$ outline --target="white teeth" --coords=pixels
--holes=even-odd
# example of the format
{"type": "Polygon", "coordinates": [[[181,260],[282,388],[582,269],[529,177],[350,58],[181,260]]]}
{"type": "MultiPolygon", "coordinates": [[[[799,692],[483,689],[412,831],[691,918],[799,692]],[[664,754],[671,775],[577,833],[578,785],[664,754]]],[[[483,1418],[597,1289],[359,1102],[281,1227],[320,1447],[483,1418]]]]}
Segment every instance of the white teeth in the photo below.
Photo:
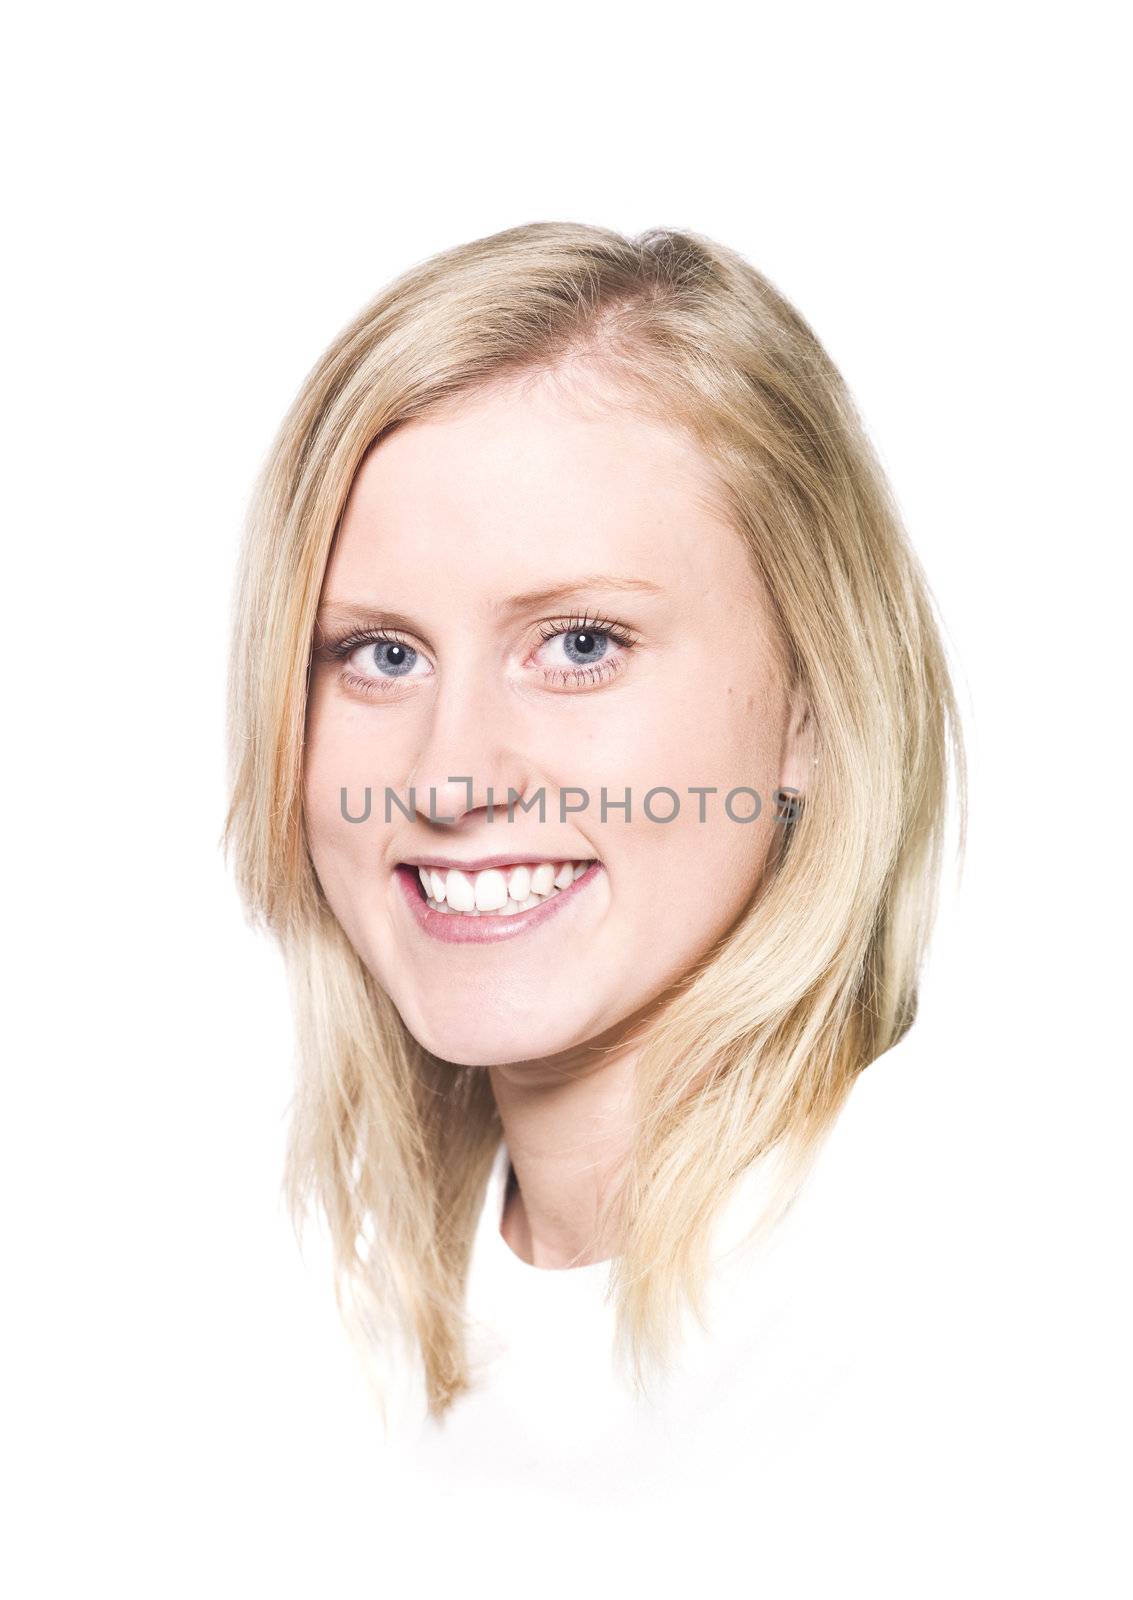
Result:
{"type": "Polygon", "coordinates": [[[418,872],[429,906],[446,914],[481,915],[512,915],[533,909],[555,894],[567,889],[589,869],[591,860],[543,862],[534,867],[519,864],[510,870],[493,868],[470,874],[455,868],[444,871],[432,868],[419,868],[418,872]]]}
{"type": "Polygon", "coordinates": [[[508,901],[508,884],[502,872],[496,869],[489,869],[476,874],[474,886],[476,907],[480,912],[501,910],[508,901]]]}
{"type": "Polygon", "coordinates": [[[472,912],[475,907],[475,889],[473,880],[459,869],[449,869],[446,881],[446,899],[451,910],[459,912],[472,912]]]}
{"type": "Polygon", "coordinates": [[[520,865],[513,869],[508,879],[508,894],[511,900],[520,905],[527,899],[530,892],[532,871],[525,865],[520,865]]]}
{"type": "Polygon", "coordinates": [[[554,885],[555,867],[549,863],[541,863],[531,875],[530,892],[537,895],[549,895],[554,885]]]}

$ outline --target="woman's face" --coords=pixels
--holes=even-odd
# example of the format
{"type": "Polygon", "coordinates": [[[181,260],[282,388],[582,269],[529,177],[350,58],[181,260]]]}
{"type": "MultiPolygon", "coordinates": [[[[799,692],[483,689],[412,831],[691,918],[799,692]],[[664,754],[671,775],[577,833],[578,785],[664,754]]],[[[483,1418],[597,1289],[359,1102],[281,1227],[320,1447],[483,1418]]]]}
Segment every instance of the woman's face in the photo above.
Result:
{"type": "MultiPolygon", "coordinates": [[[[776,788],[803,788],[801,709],[786,693],[768,600],[737,534],[712,509],[712,464],[686,436],[593,389],[581,407],[557,377],[483,389],[456,405],[402,425],[370,451],[355,477],[322,588],[308,715],[304,795],[312,856],[324,893],[348,937],[415,1037],[438,1058],[465,1065],[506,1065],[568,1055],[650,1009],[734,922],[752,897],[781,826],[774,820],[776,788]],[[480,894],[480,916],[429,909],[411,861],[433,863],[447,903],[480,894]],[[755,821],[732,820],[724,801],[736,789],[757,791],[763,807],[755,821]],[[477,863],[495,858],[493,875],[448,878],[445,865],[477,863]],[[598,863],[556,891],[542,862],[565,884],[562,863],[598,863]],[[509,889],[508,912],[490,910],[509,889]]],[[[749,792],[732,796],[733,817],[748,819],[756,804],[749,792]]]]}

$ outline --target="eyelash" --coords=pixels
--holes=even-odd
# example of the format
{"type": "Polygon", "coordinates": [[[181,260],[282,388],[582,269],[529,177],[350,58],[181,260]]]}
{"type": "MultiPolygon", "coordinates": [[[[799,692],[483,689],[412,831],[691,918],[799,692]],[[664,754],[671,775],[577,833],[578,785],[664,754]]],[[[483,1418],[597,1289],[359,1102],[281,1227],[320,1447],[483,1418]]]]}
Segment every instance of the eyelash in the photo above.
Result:
{"type": "MultiPolygon", "coordinates": [[[[585,669],[543,669],[545,678],[563,685],[591,684],[611,679],[621,671],[627,654],[637,642],[620,623],[602,616],[584,613],[539,624],[540,643],[565,634],[591,632],[601,634],[620,646],[623,652],[610,662],[585,669]]],[[[345,661],[358,649],[367,644],[398,644],[407,649],[415,648],[396,629],[368,628],[353,631],[324,645],[320,653],[324,659],[345,661]]],[[[345,672],[341,680],[352,689],[370,696],[384,694],[397,680],[383,681],[345,672]]]]}

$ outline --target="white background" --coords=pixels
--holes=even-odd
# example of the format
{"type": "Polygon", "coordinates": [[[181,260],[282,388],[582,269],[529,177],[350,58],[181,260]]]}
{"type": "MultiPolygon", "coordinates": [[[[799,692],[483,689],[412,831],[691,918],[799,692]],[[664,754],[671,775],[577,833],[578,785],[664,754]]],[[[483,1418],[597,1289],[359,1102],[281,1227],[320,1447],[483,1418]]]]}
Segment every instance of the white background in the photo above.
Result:
{"type": "MultiPolygon", "coordinates": [[[[278,1201],[293,1045],[277,955],[247,929],[216,847],[224,813],[223,696],[230,588],[244,506],[259,464],[300,381],[335,333],[391,276],[438,249],[528,220],[690,227],[738,248],[799,306],[844,372],[881,454],[947,624],[969,727],[973,813],[967,874],[945,903],[924,1002],[963,1042],[951,1060],[956,1207],[988,1225],[972,1285],[999,1284],[1020,1434],[1015,1495],[1066,1540],[1054,1594],[1079,1556],[1090,1595],[1128,1592],[1116,1509],[1127,1500],[1127,1155],[1128,437],[1127,70],[1113,6],[1002,5],[401,7],[227,5],[28,8],[9,24],[4,79],[7,662],[7,1043],[3,1119],[5,1588],[10,1595],[413,1594],[384,1570],[373,1498],[373,1420],[316,1251],[304,1268],[278,1201]]],[[[1006,1590],[973,1544],[971,1594],[1006,1590]]]]}

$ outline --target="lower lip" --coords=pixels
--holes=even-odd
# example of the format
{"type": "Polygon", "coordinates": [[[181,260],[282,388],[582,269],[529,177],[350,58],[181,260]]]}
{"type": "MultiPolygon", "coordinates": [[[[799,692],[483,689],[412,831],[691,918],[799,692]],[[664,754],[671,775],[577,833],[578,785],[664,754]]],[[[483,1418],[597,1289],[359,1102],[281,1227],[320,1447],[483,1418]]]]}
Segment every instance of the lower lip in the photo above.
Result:
{"type": "Polygon", "coordinates": [[[602,870],[601,863],[596,861],[570,885],[531,910],[504,915],[491,913],[474,916],[433,910],[420,892],[420,880],[417,868],[399,865],[394,870],[417,925],[428,935],[444,942],[481,944],[496,943],[515,938],[542,926],[577,898],[602,870]]]}

